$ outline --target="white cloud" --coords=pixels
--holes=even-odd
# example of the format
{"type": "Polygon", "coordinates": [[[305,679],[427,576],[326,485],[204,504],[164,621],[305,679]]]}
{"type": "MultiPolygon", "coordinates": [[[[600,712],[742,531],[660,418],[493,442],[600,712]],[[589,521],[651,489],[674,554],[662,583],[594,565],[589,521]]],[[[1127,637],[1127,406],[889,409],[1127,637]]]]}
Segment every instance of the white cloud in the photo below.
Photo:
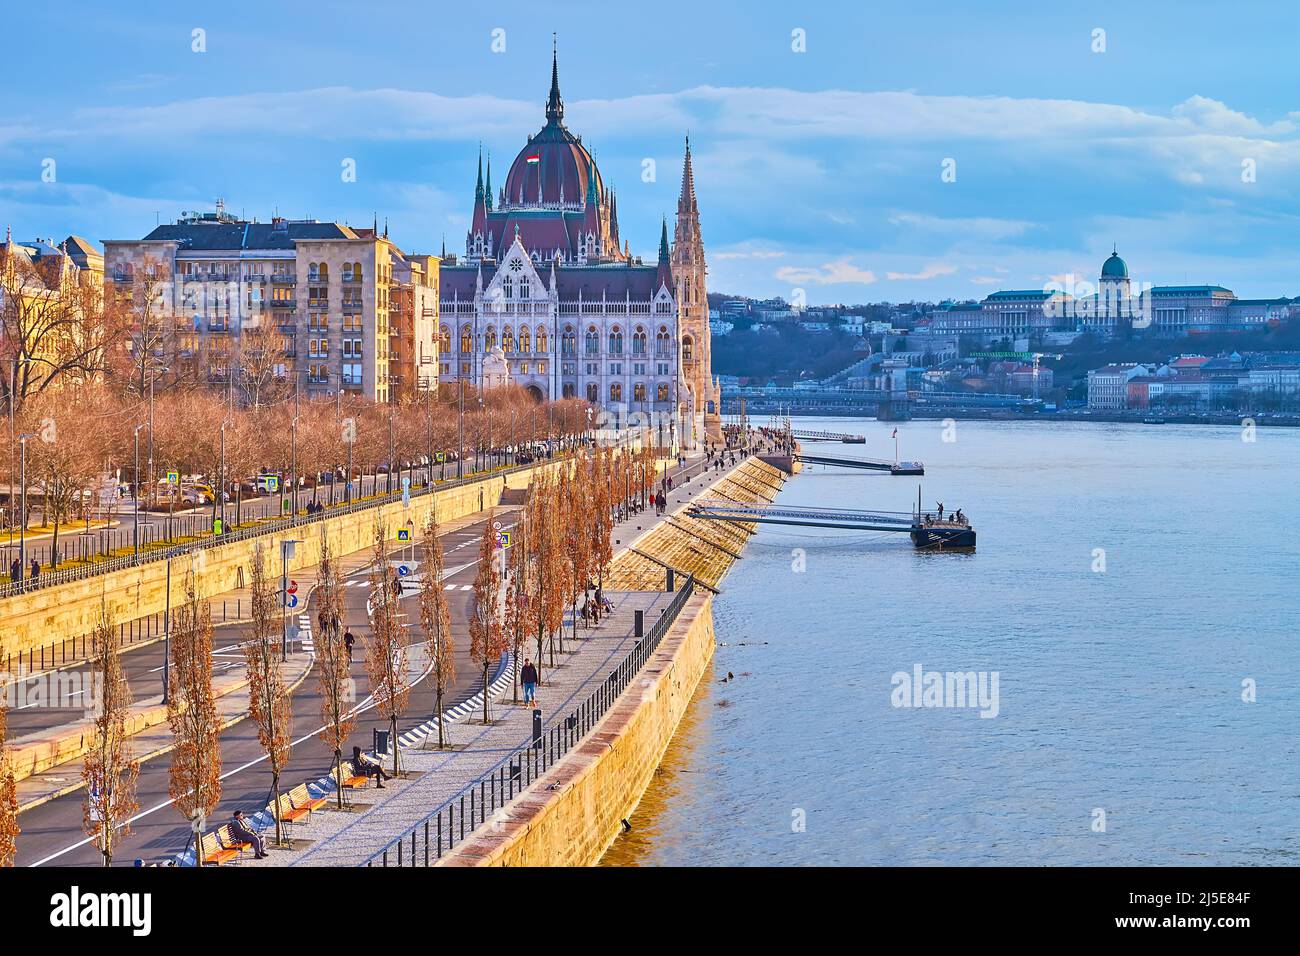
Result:
{"type": "Polygon", "coordinates": [[[918,272],[910,273],[891,271],[886,272],[887,280],[904,281],[922,281],[952,274],[957,271],[957,267],[949,264],[936,263],[926,265],[918,272]]]}
{"type": "Polygon", "coordinates": [[[813,267],[789,266],[780,268],[774,274],[777,279],[798,284],[809,284],[826,285],[848,283],[871,284],[877,281],[876,273],[862,269],[852,264],[847,256],[837,260],[813,267]]]}

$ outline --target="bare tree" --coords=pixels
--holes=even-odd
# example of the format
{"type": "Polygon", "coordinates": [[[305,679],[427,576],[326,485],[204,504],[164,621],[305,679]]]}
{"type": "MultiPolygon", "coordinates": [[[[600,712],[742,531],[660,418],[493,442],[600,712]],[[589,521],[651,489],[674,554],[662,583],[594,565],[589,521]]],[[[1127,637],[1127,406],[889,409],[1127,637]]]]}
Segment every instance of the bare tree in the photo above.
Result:
{"type": "Polygon", "coordinates": [[[482,669],[483,721],[485,725],[489,722],[488,685],[491,666],[499,659],[505,648],[499,612],[501,579],[496,556],[497,533],[493,528],[494,511],[489,509],[480,545],[469,624],[470,659],[482,669]]]}
{"type": "Polygon", "coordinates": [[[405,629],[399,619],[398,600],[400,596],[400,580],[388,575],[386,536],[383,526],[376,522],[370,578],[371,637],[367,647],[366,666],[371,695],[378,710],[389,722],[394,775],[400,771],[397,724],[408,703],[411,690],[407,670],[407,651],[405,629]]]}
{"type": "Polygon", "coordinates": [[[105,867],[111,866],[116,841],[130,833],[129,818],[138,808],[135,794],[140,764],[134,758],[125,725],[133,699],[120,662],[118,633],[104,609],[93,635],[95,657],[92,666],[93,679],[98,683],[96,703],[97,713],[89,747],[84,758],[82,774],[86,795],[83,807],[83,830],[99,845],[105,867]]]}
{"type": "MultiPolygon", "coordinates": [[[[244,653],[249,683],[249,703],[250,715],[258,730],[258,739],[267,756],[272,777],[271,804],[278,807],[280,794],[279,783],[280,775],[290,756],[292,727],[291,695],[284,678],[279,649],[274,637],[280,623],[276,593],[265,572],[263,548],[259,543],[254,549],[251,567],[251,639],[244,643],[244,653]]],[[[275,813],[276,843],[282,844],[283,836],[280,814],[275,813]]]]}
{"type": "MultiPolygon", "coordinates": [[[[0,691],[0,869],[13,866],[16,855],[16,841],[19,834],[17,787],[7,740],[7,697],[5,692],[0,691]]],[[[0,658],[4,657],[2,644],[0,646],[0,658]]],[[[4,675],[6,679],[11,675],[4,675]]]]}
{"type": "Polygon", "coordinates": [[[195,863],[202,867],[201,832],[203,821],[216,807],[222,794],[221,773],[220,720],[213,688],[212,629],[209,602],[199,600],[193,575],[187,575],[185,600],[176,610],[170,636],[171,664],[167,713],[174,740],[169,775],[169,795],[180,814],[195,825],[195,863]]]}
{"type": "Polygon", "coordinates": [[[420,594],[420,612],[421,622],[429,641],[429,649],[435,686],[435,709],[438,728],[438,746],[442,749],[446,744],[443,724],[444,696],[447,688],[455,679],[454,641],[452,637],[449,610],[443,586],[444,562],[443,548],[438,536],[437,515],[431,514],[425,529],[423,543],[424,571],[420,594]]]}
{"type": "MultiPolygon", "coordinates": [[[[355,699],[354,684],[350,674],[350,662],[344,636],[343,618],[342,577],[339,561],[331,553],[325,527],[321,526],[321,556],[316,593],[318,630],[314,642],[317,655],[319,688],[323,726],[318,736],[332,752],[336,774],[341,778],[342,752],[355,724],[351,703],[355,699]]],[[[342,809],[343,791],[341,786],[336,789],[337,806],[342,809]]]]}

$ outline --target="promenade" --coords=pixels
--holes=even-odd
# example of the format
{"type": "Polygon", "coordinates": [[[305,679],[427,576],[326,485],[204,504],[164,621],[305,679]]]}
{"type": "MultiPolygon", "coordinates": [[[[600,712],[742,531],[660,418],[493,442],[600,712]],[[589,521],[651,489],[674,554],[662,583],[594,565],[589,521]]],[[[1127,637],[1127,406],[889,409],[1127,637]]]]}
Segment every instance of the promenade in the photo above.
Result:
{"type": "MultiPolygon", "coordinates": [[[[352,812],[319,811],[295,831],[292,848],[269,847],[268,857],[259,861],[246,855],[243,866],[358,866],[440,806],[469,799],[464,790],[496,768],[506,756],[533,739],[532,708],[511,702],[512,680],[497,681],[497,692],[489,707],[489,724],[483,725],[481,709],[448,708],[462,714],[458,719],[445,718],[449,749],[436,749],[436,730],[423,738],[411,731],[420,724],[409,720],[400,725],[399,740],[404,741],[400,759],[406,775],[388,781],[383,790],[372,787],[354,792],[352,812]]],[[[607,680],[612,671],[630,654],[638,639],[634,635],[636,610],[643,611],[646,633],[676,596],[664,591],[605,591],[615,610],[593,627],[579,621],[576,641],[572,641],[573,618],[566,612],[564,653],[556,652],[554,668],[549,654],[543,659],[537,705],[542,714],[543,734],[547,735],[607,680]]],[[[633,514],[613,527],[612,539],[615,556],[628,551],[654,530],[678,518],[691,499],[738,468],[747,460],[737,453],[736,466],[715,469],[700,458],[689,459],[685,468],[672,467],[674,486],[665,515],[656,516],[652,507],[633,514]]],[[[535,656],[535,645],[530,642],[522,653],[535,656]]],[[[332,794],[329,784],[314,791],[332,794]]],[[[685,583],[685,575],[677,577],[679,586],[685,583]]]]}

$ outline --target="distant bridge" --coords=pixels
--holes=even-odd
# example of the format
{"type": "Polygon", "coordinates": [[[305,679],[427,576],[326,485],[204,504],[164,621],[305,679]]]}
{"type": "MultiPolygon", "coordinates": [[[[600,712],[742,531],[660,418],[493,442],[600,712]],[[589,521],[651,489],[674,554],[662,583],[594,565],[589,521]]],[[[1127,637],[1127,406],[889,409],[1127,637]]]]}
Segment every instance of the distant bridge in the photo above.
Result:
{"type": "Polygon", "coordinates": [[[863,444],[866,440],[865,436],[845,433],[799,429],[793,429],[792,436],[795,440],[817,442],[838,442],[850,444],[863,444]]]}

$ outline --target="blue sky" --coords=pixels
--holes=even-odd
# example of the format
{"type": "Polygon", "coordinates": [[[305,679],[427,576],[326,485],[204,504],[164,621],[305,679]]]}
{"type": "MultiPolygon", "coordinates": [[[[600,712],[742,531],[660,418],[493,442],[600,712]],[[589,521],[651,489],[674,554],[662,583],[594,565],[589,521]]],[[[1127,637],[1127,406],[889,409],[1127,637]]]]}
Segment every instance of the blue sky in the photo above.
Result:
{"type": "Polygon", "coordinates": [[[605,180],[618,188],[622,235],[645,257],[655,254],[659,217],[675,210],[683,134],[691,131],[712,290],[789,297],[801,288],[810,303],[981,297],[997,288],[1039,288],[1070,275],[1092,282],[1114,242],[1139,282],[1223,284],[1243,296],[1299,295],[1300,67],[1294,52],[1300,9],[1273,3],[927,3],[492,4],[485,12],[447,4],[235,3],[189,8],[173,3],[15,5],[6,11],[0,53],[6,79],[0,105],[0,220],[19,237],[137,238],[186,209],[210,209],[216,197],[249,217],[315,217],[368,225],[375,210],[408,251],[459,250],[471,211],[477,143],[491,149],[497,180],[543,119],[552,31],[558,33],[566,122],[592,148],[605,180]],[[357,182],[340,181],[345,158],[357,163],[357,182]],[[206,53],[191,51],[194,28],[206,31],[206,53]],[[943,160],[956,160],[956,181],[940,181],[943,160]],[[795,29],[806,32],[806,53],[791,50],[795,29]],[[45,159],[55,160],[55,182],[41,181],[45,159]],[[505,52],[491,50],[497,28],[505,30],[505,52]],[[644,160],[655,160],[655,180],[642,181],[644,160]],[[1092,52],[1097,28],[1105,30],[1105,52],[1092,52]],[[1255,181],[1243,183],[1243,161],[1254,162],[1255,181]]]}

